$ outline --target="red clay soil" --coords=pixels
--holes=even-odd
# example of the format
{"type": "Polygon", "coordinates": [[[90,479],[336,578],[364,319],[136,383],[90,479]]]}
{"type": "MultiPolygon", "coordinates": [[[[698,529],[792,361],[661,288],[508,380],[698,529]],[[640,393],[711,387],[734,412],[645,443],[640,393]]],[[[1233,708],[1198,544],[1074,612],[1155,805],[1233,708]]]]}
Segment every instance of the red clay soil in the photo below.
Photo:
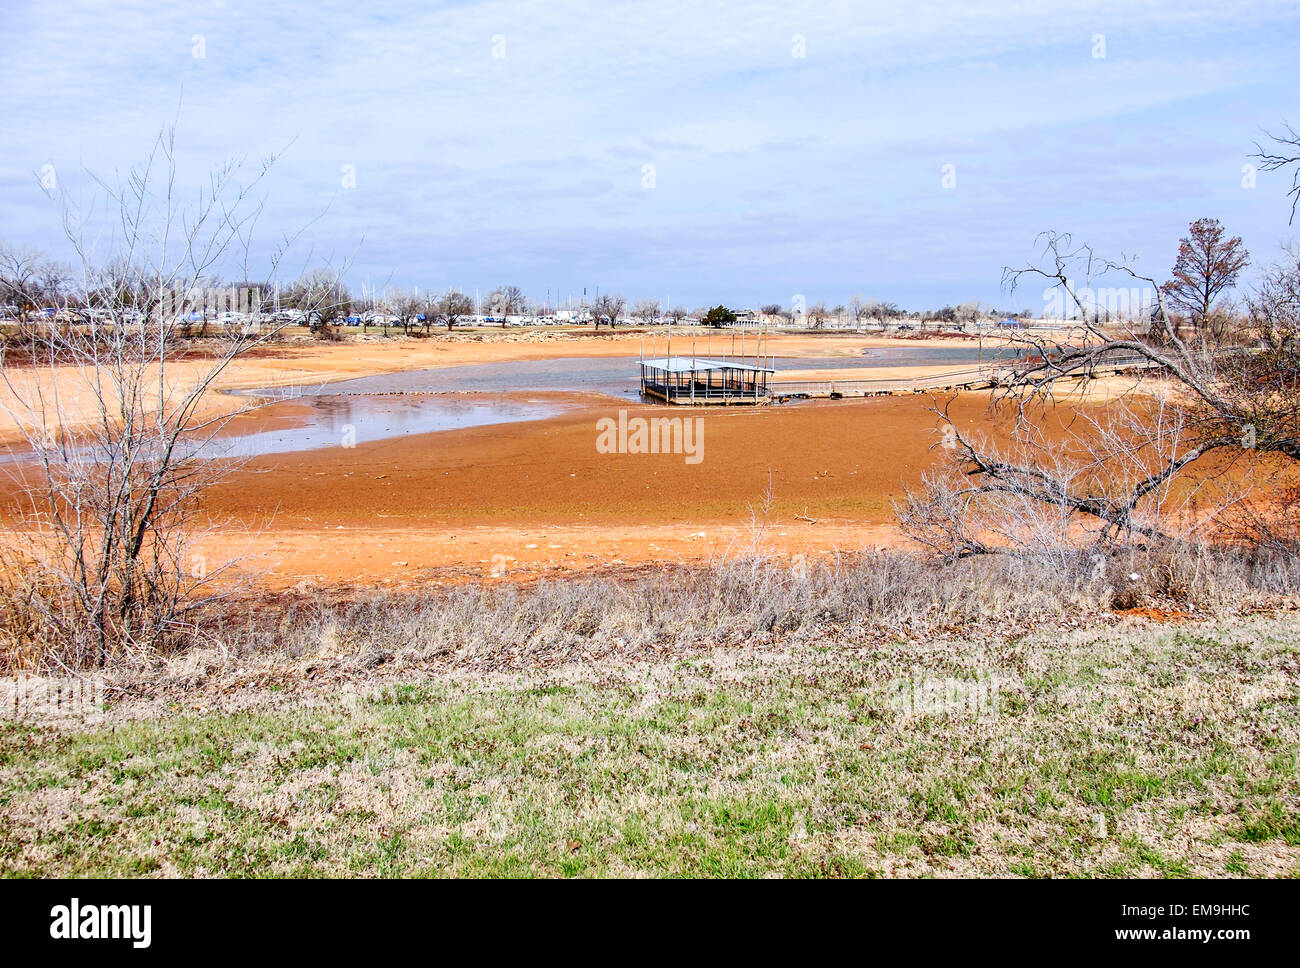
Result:
{"type": "MultiPolygon", "coordinates": [[[[577,409],[547,420],[480,427],[256,458],[205,496],[203,507],[218,529],[202,541],[202,552],[219,559],[252,554],[259,579],[273,588],[302,582],[402,585],[493,577],[514,579],[662,562],[699,562],[760,547],[769,554],[792,557],[897,544],[892,503],[940,454],[928,395],[762,407],[697,410],[626,406],[629,417],[670,415],[702,420],[702,461],[690,465],[681,454],[608,454],[597,452],[597,419],[618,416],[620,402],[587,397],[577,409]]],[[[986,398],[970,394],[956,401],[950,412],[964,430],[986,421],[986,398]]],[[[17,492],[13,482],[0,477],[0,507],[12,509],[17,492]]],[[[268,423],[294,419],[297,404],[259,415],[268,423]]]]}

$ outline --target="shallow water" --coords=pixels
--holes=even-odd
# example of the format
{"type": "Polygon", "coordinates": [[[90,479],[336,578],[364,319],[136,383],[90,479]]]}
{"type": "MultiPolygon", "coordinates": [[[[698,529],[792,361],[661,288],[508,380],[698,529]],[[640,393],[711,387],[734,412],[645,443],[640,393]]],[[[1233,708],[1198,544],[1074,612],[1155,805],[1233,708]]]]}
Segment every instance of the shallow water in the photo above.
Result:
{"type": "MultiPolygon", "coordinates": [[[[511,392],[582,392],[603,394],[621,401],[640,402],[636,358],[579,358],[475,364],[400,372],[333,382],[311,387],[277,388],[248,392],[272,399],[291,399],[310,408],[300,427],[270,430],[229,438],[204,449],[203,454],[215,456],[214,448],[222,448],[221,456],[244,456],[316,449],[340,444],[349,433],[356,443],[432,432],[503,423],[544,419],[565,411],[565,404],[552,400],[519,401],[501,396],[511,392]],[[476,390],[482,397],[439,396],[476,390]]],[[[919,346],[872,348],[859,357],[775,358],[775,369],[858,368],[973,363],[979,359],[978,346],[919,346]]],[[[990,361],[992,349],[985,348],[984,361],[990,361]]]]}
{"type": "MultiPolygon", "coordinates": [[[[472,398],[419,395],[400,397],[313,395],[293,401],[308,408],[305,414],[294,413],[290,418],[296,425],[243,433],[230,433],[189,448],[191,453],[202,458],[242,458],[351,445],[411,435],[521,421],[546,419],[568,409],[563,403],[546,400],[505,400],[498,397],[472,398]]],[[[31,450],[13,449],[0,454],[0,463],[30,458],[31,450]]],[[[282,416],[273,404],[260,414],[265,417],[282,416]]],[[[240,417],[226,428],[237,432],[240,417]]]]}
{"type": "Polygon", "coordinates": [[[245,457],[357,444],[412,435],[514,422],[545,419],[563,412],[567,407],[561,403],[544,400],[528,401],[430,396],[421,394],[404,397],[381,397],[365,395],[312,395],[295,401],[310,408],[299,426],[271,429],[211,441],[200,450],[200,456],[245,457]]]}
{"type": "MultiPolygon", "coordinates": [[[[618,398],[636,398],[640,381],[635,357],[629,358],[563,358],[548,360],[474,364],[399,372],[334,382],[313,387],[254,391],[258,396],[312,396],[322,394],[363,394],[416,392],[478,391],[489,392],[524,391],[580,391],[601,393],[618,398]]],[[[905,367],[978,362],[978,346],[919,346],[870,349],[862,356],[818,358],[776,358],[773,364],[779,373],[782,369],[846,369],[891,366],[905,367]]],[[[985,347],[983,361],[993,360],[993,349],[985,347]]],[[[696,343],[697,354],[705,356],[704,347],[696,343]]],[[[678,353],[689,350],[689,344],[675,349],[678,353]]]]}
{"type": "MultiPolygon", "coordinates": [[[[239,458],[314,449],[479,426],[544,419],[563,412],[567,405],[557,400],[520,400],[502,395],[521,392],[582,392],[603,394],[621,401],[640,402],[636,358],[582,358],[463,365],[392,373],[309,386],[241,391],[241,395],[254,396],[272,401],[291,401],[307,408],[307,413],[294,415],[295,426],[237,433],[207,442],[196,451],[199,456],[239,458]],[[476,391],[482,396],[462,397],[456,391],[476,391]]],[[[897,367],[974,363],[980,358],[978,346],[915,346],[872,348],[857,357],[775,358],[776,371],[795,369],[897,367]]],[[[0,460],[28,458],[30,451],[12,451],[0,460]]],[[[993,349],[985,347],[984,361],[993,359],[993,349]]],[[[703,357],[705,349],[697,340],[696,351],[703,357]]],[[[688,351],[689,343],[674,350],[688,351]]]]}

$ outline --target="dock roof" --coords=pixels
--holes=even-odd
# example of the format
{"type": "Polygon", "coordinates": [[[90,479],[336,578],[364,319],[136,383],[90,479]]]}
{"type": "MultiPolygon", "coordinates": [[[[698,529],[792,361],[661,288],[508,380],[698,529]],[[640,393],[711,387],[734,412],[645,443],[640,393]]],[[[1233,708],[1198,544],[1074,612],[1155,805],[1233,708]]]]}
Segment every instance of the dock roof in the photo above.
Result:
{"type": "Polygon", "coordinates": [[[647,368],[663,372],[679,373],[729,369],[742,371],[776,373],[773,368],[728,361],[721,361],[707,358],[674,356],[670,357],[641,360],[641,365],[647,368]]]}

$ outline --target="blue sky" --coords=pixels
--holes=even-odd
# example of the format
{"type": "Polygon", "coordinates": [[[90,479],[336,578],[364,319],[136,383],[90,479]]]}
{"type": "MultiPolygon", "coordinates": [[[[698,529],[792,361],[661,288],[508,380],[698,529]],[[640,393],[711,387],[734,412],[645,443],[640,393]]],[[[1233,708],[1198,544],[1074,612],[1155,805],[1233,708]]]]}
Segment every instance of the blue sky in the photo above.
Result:
{"type": "Polygon", "coordinates": [[[1300,121],[1300,4],[1293,2],[880,2],[469,2],[418,4],[242,3],[3,3],[0,7],[0,239],[61,251],[59,212],[36,185],[41,167],[51,163],[65,192],[85,192],[85,169],[113,178],[141,160],[159,129],[177,116],[184,174],[193,183],[222,159],[287,149],[262,187],[267,200],[258,235],[269,250],[283,233],[311,224],[292,261],[350,260],[349,281],[485,290],[509,281],[537,299],[600,288],[685,304],[844,301],[855,292],[917,308],[973,299],[1012,309],[1041,307],[1042,292],[1001,293],[1001,267],[1031,258],[1040,230],[1069,231],[1108,254],[1135,253],[1151,274],[1166,275],[1187,224],[1201,215],[1220,218],[1263,262],[1291,237],[1283,176],[1260,173],[1256,189],[1242,188],[1242,169],[1262,129],[1300,121]],[[943,188],[944,165],[954,165],[955,187],[943,188]],[[354,166],[355,188],[343,188],[344,166],[354,166]],[[1095,57],[1095,35],[1104,35],[1105,57],[1095,57]]]}

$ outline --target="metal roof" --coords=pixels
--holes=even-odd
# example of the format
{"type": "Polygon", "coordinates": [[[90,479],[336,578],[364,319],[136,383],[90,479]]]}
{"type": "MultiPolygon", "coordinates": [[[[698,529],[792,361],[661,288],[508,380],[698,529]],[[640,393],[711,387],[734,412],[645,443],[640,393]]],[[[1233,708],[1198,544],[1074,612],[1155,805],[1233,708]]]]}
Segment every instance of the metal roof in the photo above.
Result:
{"type": "Polygon", "coordinates": [[[776,373],[773,368],[697,357],[670,357],[641,360],[641,365],[650,369],[672,373],[705,371],[725,369],[758,372],[776,373]]]}

